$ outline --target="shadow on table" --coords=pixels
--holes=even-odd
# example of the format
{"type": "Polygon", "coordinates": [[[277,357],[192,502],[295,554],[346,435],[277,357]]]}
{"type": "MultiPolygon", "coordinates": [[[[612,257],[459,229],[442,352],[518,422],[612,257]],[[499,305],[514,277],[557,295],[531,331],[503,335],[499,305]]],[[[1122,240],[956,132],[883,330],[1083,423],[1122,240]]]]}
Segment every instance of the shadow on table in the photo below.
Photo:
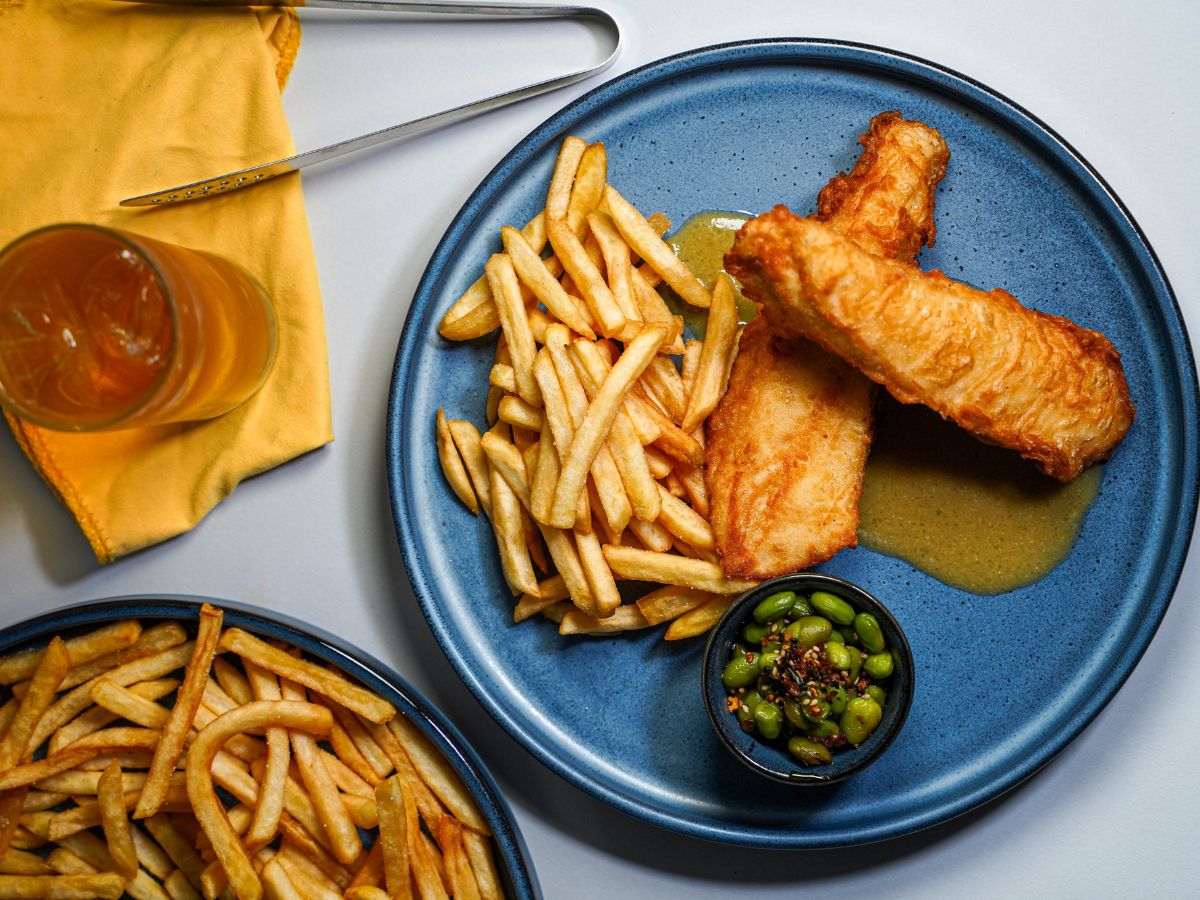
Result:
{"type": "Polygon", "coordinates": [[[98,568],[98,564],[86,540],[65,508],[56,500],[5,427],[0,423],[0,482],[4,485],[0,497],[0,536],[22,530],[31,535],[40,566],[54,582],[63,586],[75,581],[98,568]]]}

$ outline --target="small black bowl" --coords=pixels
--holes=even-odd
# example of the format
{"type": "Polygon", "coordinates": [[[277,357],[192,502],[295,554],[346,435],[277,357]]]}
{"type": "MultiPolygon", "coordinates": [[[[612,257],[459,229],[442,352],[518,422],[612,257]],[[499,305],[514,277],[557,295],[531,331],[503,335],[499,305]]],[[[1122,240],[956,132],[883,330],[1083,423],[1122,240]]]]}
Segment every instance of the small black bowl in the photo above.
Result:
{"type": "Polygon", "coordinates": [[[883,604],[857,585],[834,576],[812,573],[801,573],[766,581],[744,594],[725,614],[712,631],[705,650],[702,669],[702,691],[709,718],[719,739],[737,759],[759,774],[780,782],[797,785],[820,785],[838,782],[867,767],[885,751],[902,727],[912,702],[915,674],[910,646],[898,622],[883,604]],[[742,730],[737,717],[727,710],[727,692],[722,683],[722,673],[741,632],[757,604],[771,594],[786,590],[806,594],[820,590],[839,595],[857,610],[873,614],[879,622],[895,663],[894,671],[881,686],[887,691],[887,698],[879,727],[858,747],[835,750],[831,765],[804,767],[790,755],[782,741],[767,742],[742,730]]]}

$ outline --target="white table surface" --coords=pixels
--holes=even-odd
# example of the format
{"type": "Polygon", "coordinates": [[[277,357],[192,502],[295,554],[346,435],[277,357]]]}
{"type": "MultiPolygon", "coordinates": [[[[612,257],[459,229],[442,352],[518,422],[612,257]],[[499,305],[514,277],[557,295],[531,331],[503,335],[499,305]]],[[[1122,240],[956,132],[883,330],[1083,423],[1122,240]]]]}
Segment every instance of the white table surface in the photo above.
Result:
{"type": "MultiPolygon", "coordinates": [[[[0,436],[0,626],[80,600],[133,592],[187,592],[231,598],[284,611],[345,637],[393,666],[451,715],[488,762],[514,807],[547,898],[791,897],[835,890],[842,896],[934,897],[1001,896],[1045,897],[1190,896],[1200,878],[1200,782],[1193,759],[1200,741],[1199,560],[1193,555],[1160,632],[1128,682],[1102,715],[1045,770],[1005,797],[950,823],[899,840],[843,851],[774,853],[723,847],[675,835],[621,814],[559,780],[507,736],[467,692],[431,637],[404,573],[389,515],[383,456],[385,406],[394,352],[411,296],[436,242],[474,186],[516,141],[587,86],[576,87],[385,149],[306,177],[305,189],[326,307],[337,440],[333,445],[243,485],[191,533],[103,569],[7,435],[0,436]]],[[[1200,185],[1193,153],[1200,144],[1199,6],[1182,2],[897,2],[813,3],[800,0],[603,0],[625,26],[625,47],[614,74],[679,51],[740,38],[818,36],[872,43],[918,55],[972,76],[1016,101],[1052,125],[1102,173],[1139,221],[1169,275],[1193,334],[1200,334],[1200,256],[1196,248],[1200,185]]],[[[284,101],[300,148],[312,147],[534,79],[601,53],[603,39],[578,24],[407,24],[305,11],[305,39],[284,101]]]]}

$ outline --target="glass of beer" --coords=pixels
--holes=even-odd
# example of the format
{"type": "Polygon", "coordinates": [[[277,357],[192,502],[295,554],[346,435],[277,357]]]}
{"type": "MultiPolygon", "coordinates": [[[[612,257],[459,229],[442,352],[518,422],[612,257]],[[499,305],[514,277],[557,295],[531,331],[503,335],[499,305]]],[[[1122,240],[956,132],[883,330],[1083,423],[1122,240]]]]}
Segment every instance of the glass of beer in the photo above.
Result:
{"type": "Polygon", "coordinates": [[[218,256],[129,233],[90,225],[68,224],[47,227],[23,236],[0,251],[0,403],[18,417],[48,428],[71,431],[107,430],[210,419],[241,405],[264,383],[274,360],[278,340],[272,303],[258,283],[240,267],[218,256]]]}

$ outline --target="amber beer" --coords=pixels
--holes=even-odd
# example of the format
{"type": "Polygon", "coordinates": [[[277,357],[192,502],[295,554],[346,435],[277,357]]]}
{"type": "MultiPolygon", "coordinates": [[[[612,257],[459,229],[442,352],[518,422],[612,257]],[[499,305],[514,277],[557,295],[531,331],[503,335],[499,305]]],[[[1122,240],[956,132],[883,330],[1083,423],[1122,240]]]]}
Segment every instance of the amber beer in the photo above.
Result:
{"type": "Polygon", "coordinates": [[[129,233],[87,225],[57,225],[30,233],[0,251],[0,402],[18,417],[49,428],[77,431],[125,428],[214,418],[242,404],[263,384],[273,362],[277,343],[275,314],[268,296],[249,274],[221,257],[129,233]]]}

